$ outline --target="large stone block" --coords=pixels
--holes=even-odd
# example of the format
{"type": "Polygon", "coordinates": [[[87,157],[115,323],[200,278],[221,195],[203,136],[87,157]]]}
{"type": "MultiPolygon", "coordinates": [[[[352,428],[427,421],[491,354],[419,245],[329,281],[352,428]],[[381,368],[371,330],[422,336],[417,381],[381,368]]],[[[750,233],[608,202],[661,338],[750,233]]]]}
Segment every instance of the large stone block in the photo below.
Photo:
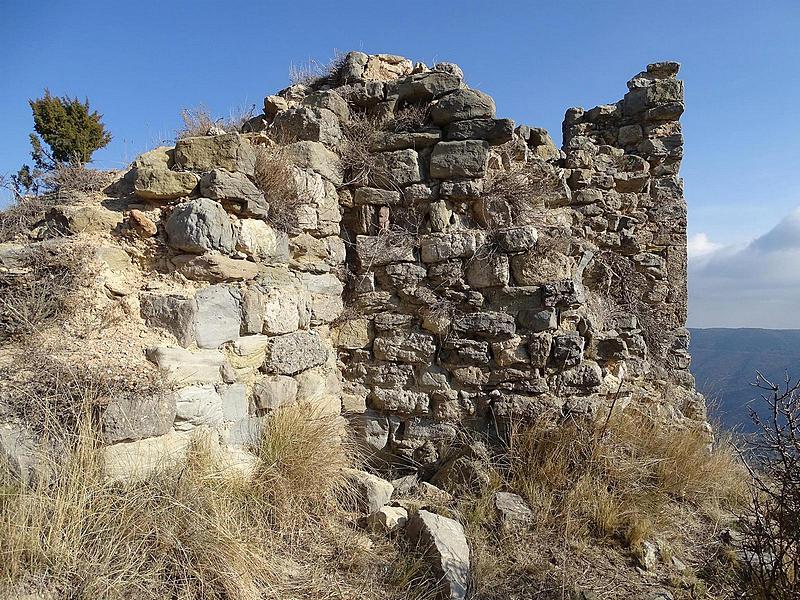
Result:
{"type": "Polygon", "coordinates": [[[407,414],[411,414],[424,415],[429,413],[430,397],[425,393],[399,389],[392,389],[374,388],[369,397],[369,401],[371,406],[376,409],[407,414]]]}
{"type": "Polygon", "coordinates": [[[215,250],[228,254],[234,251],[234,237],[232,224],[225,210],[218,202],[205,198],[199,198],[176,206],[166,222],[166,230],[169,245],[182,251],[198,254],[202,254],[208,251],[215,250]]]}
{"type": "Polygon", "coordinates": [[[297,167],[310,170],[320,175],[334,184],[338,185],[342,184],[343,169],[338,155],[325,147],[322,143],[311,141],[301,141],[284,146],[283,150],[285,158],[297,167]]]}
{"type": "Polygon", "coordinates": [[[474,256],[477,250],[484,243],[484,233],[479,231],[461,231],[463,232],[442,233],[420,236],[421,256],[422,261],[426,263],[435,263],[457,258],[468,258],[474,256]]]}
{"type": "Polygon", "coordinates": [[[175,337],[180,345],[184,347],[191,345],[194,340],[194,318],[196,310],[196,304],[194,299],[180,294],[170,294],[166,295],[142,292],[139,296],[141,315],[147,325],[151,327],[159,327],[165,329],[175,337]]]}
{"type": "Polygon", "coordinates": [[[215,169],[203,175],[200,181],[200,191],[203,196],[218,201],[237,203],[242,214],[264,218],[268,216],[269,206],[263,194],[244,173],[232,173],[222,169],[215,169]]]}
{"type": "Polygon", "coordinates": [[[173,383],[183,385],[222,382],[222,370],[226,364],[226,359],[223,353],[216,350],[203,350],[191,351],[181,348],[162,346],[147,349],[147,358],[158,366],[168,380],[173,383]]]}
{"type": "Polygon", "coordinates": [[[176,404],[174,394],[158,391],[153,393],[114,395],[104,409],[102,415],[102,424],[103,438],[106,443],[114,443],[122,441],[131,441],[165,434],[171,429],[176,413],[176,404]]]}
{"type": "Polygon", "coordinates": [[[356,237],[356,253],[362,269],[366,271],[374,267],[383,266],[393,263],[402,262],[415,262],[414,244],[416,240],[411,236],[402,237],[386,235],[370,236],[360,235],[356,237]]]}
{"type": "Polygon", "coordinates": [[[481,140],[466,140],[462,141],[439,142],[434,148],[431,156],[430,171],[431,177],[438,179],[469,178],[480,178],[485,176],[488,160],[489,144],[481,140]]]}
{"type": "Polygon", "coordinates": [[[477,90],[465,89],[459,89],[441,98],[431,107],[430,116],[432,122],[438,125],[446,125],[453,122],[471,119],[493,119],[495,115],[495,104],[491,97],[477,90]]]}
{"type": "Polygon", "coordinates": [[[446,597],[450,600],[466,600],[471,579],[470,570],[470,552],[463,526],[455,520],[424,510],[419,510],[409,521],[406,530],[406,535],[410,542],[426,555],[437,573],[442,579],[447,590],[446,597]]]}
{"type": "Polygon", "coordinates": [[[372,177],[378,185],[392,189],[396,186],[403,186],[423,181],[422,169],[419,155],[415,150],[408,149],[374,154],[375,166],[372,172],[372,177]]]}
{"type": "Polygon", "coordinates": [[[432,100],[446,93],[459,89],[462,85],[462,78],[455,74],[439,71],[432,71],[411,75],[397,82],[394,89],[399,101],[415,103],[432,100]]]}
{"type": "Polygon", "coordinates": [[[186,170],[198,172],[206,172],[218,168],[224,169],[230,172],[239,172],[252,176],[254,172],[255,160],[255,152],[250,142],[246,137],[234,133],[215,136],[206,136],[185,138],[180,140],[176,143],[174,158],[176,165],[186,170]]]}
{"type": "Polygon", "coordinates": [[[446,136],[448,140],[467,140],[471,139],[484,140],[493,145],[501,145],[511,140],[514,132],[514,121],[510,119],[475,119],[471,120],[459,121],[450,124],[447,128],[447,134],[446,136]]]}
{"type": "Polygon", "coordinates": [[[378,510],[384,506],[390,501],[394,488],[391,483],[373,474],[358,470],[349,468],[344,470],[347,477],[358,501],[360,510],[366,514],[370,514],[378,510]]]}
{"type": "Polygon", "coordinates": [[[322,143],[329,146],[334,146],[341,142],[342,134],[338,118],[332,111],[325,108],[315,108],[303,107],[301,108],[291,108],[278,112],[269,128],[269,132],[272,137],[283,142],[310,141],[322,143]]]}
{"type": "Polygon", "coordinates": [[[268,262],[280,260],[283,248],[281,248],[284,235],[277,232],[269,225],[262,220],[254,219],[243,219],[238,223],[236,241],[236,249],[246,254],[255,260],[268,262]]]}
{"type": "Polygon", "coordinates": [[[297,400],[298,386],[297,382],[294,378],[283,375],[275,375],[271,376],[266,376],[258,380],[253,387],[253,400],[254,404],[258,409],[267,410],[273,410],[283,406],[295,403],[297,400]]]}
{"type": "Polygon", "coordinates": [[[199,290],[195,297],[197,308],[194,318],[194,337],[199,348],[216,348],[225,343],[239,338],[241,322],[239,302],[232,294],[228,287],[221,285],[215,285],[199,290]]]}
{"type": "Polygon", "coordinates": [[[134,169],[133,182],[134,192],[137,197],[155,201],[166,201],[189,196],[198,184],[199,177],[195,173],[170,171],[165,168],[153,168],[144,166],[134,169]]]}
{"type": "Polygon", "coordinates": [[[224,419],[224,414],[222,398],[217,392],[215,386],[211,385],[185,387],[173,393],[176,410],[174,427],[178,431],[188,431],[200,426],[215,427],[222,426],[224,419]]]}
{"type": "Polygon", "coordinates": [[[273,335],[279,335],[294,332],[302,326],[307,326],[310,316],[310,309],[309,298],[303,290],[295,287],[278,287],[268,288],[260,286],[254,286],[247,289],[243,294],[242,311],[245,329],[249,333],[263,333],[273,335]]]}
{"type": "Polygon", "coordinates": [[[263,367],[267,372],[288,375],[293,375],[305,370],[325,363],[328,355],[328,347],[317,333],[308,331],[299,331],[275,337],[268,348],[268,355],[263,367]]]}
{"type": "Polygon", "coordinates": [[[477,288],[504,286],[509,283],[509,263],[508,256],[504,254],[494,254],[487,257],[476,257],[469,261],[466,272],[467,280],[470,286],[477,288]]]}
{"type": "Polygon", "coordinates": [[[488,312],[482,312],[468,313],[463,315],[459,315],[453,322],[453,329],[458,333],[465,335],[471,335],[488,339],[507,337],[513,336],[516,330],[515,320],[513,316],[506,313],[486,311],[488,312]]]}
{"type": "Polygon", "coordinates": [[[188,254],[174,257],[171,262],[182,275],[190,280],[217,283],[252,280],[259,275],[259,265],[249,261],[231,258],[226,256],[216,254],[194,255],[188,254]]]}
{"type": "Polygon", "coordinates": [[[435,344],[432,335],[423,333],[411,333],[406,335],[396,335],[389,337],[379,337],[374,340],[373,347],[376,358],[380,360],[409,363],[428,363],[432,361],[435,350],[435,344]]]}

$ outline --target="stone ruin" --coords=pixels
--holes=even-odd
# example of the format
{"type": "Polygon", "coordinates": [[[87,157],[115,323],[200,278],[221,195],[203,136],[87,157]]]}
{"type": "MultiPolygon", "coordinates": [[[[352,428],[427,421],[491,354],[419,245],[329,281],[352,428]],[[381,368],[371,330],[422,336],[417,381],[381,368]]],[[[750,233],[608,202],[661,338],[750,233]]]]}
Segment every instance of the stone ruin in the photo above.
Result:
{"type": "Polygon", "coordinates": [[[545,130],[497,117],[493,98],[468,86],[459,67],[445,62],[430,67],[395,56],[351,52],[327,75],[289,87],[265,99],[263,113],[245,123],[240,133],[215,130],[143,154],[117,185],[116,204],[65,209],[59,218],[78,235],[101,223],[107,229],[105,285],[111,296],[125,300],[144,329],[142,351],[175,388],[168,394],[109,404],[103,418],[108,472],[125,476],[185,447],[190,433],[200,426],[218,432],[221,442],[237,449],[252,439],[265,415],[283,405],[307,401],[321,413],[346,418],[361,443],[381,463],[432,475],[467,431],[494,435],[515,420],[594,418],[634,404],[663,420],[705,428],[705,408],[690,376],[686,316],[686,210],[681,181],[683,89],[676,62],[655,63],[631,79],[621,102],[566,111],[560,150],[545,130]],[[119,273],[136,270],[135,285],[119,273]]]}

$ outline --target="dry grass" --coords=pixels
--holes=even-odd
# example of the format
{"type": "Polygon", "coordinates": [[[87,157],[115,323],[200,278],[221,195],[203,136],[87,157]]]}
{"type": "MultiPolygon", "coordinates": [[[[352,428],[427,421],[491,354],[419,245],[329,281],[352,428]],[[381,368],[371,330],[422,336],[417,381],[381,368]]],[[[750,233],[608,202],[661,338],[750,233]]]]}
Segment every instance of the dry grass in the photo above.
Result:
{"type": "Polygon", "coordinates": [[[52,190],[58,197],[60,201],[82,194],[87,195],[100,193],[117,179],[118,172],[91,169],[82,164],[59,163],[53,169],[44,173],[42,179],[46,189],[52,190]]]}
{"type": "Polygon", "coordinates": [[[391,120],[386,124],[386,128],[397,133],[419,131],[424,127],[428,119],[430,107],[430,103],[417,103],[415,104],[409,104],[401,108],[396,112],[391,120]]]}
{"type": "MultiPolygon", "coordinates": [[[[566,598],[576,583],[585,589],[606,590],[599,598],[635,598],[644,585],[629,565],[644,541],[665,540],[678,549],[682,558],[710,571],[718,549],[712,533],[721,521],[731,520],[733,510],[747,502],[747,482],[744,469],[725,443],[710,449],[704,432],[669,428],[640,414],[622,414],[603,425],[536,423],[512,427],[506,451],[499,454],[490,474],[490,483],[478,494],[460,498],[459,506],[472,548],[476,598],[489,599],[513,597],[566,598]],[[519,493],[529,504],[535,517],[529,525],[511,529],[499,527],[491,498],[499,489],[519,493]]],[[[717,585],[717,580],[730,579],[731,567],[718,566],[711,583],[696,582],[689,576],[683,577],[694,586],[717,585]]],[[[726,597],[703,594],[691,597],[726,597]]]]}
{"type": "Polygon", "coordinates": [[[281,144],[257,145],[254,179],[255,183],[270,204],[268,219],[269,223],[278,230],[286,232],[294,232],[298,226],[298,211],[300,207],[311,202],[311,190],[302,189],[297,180],[295,171],[281,144]]]}
{"type": "Polygon", "coordinates": [[[0,340],[14,336],[29,335],[71,314],[75,308],[74,294],[78,288],[86,283],[87,250],[80,244],[61,244],[53,248],[35,247],[25,253],[25,268],[0,274],[0,340]]]}
{"type": "Polygon", "coordinates": [[[323,63],[314,59],[309,59],[305,63],[297,64],[291,64],[289,70],[289,77],[291,85],[296,85],[317,86],[325,84],[336,86],[343,84],[341,73],[342,68],[346,58],[346,54],[334,49],[334,57],[327,63],[323,63]]]}
{"type": "Polygon", "coordinates": [[[229,133],[238,133],[245,122],[254,116],[255,106],[241,107],[230,111],[228,117],[214,118],[208,108],[202,104],[196,107],[182,109],[180,115],[183,125],[176,133],[177,140],[189,137],[207,136],[212,128],[229,133]]]}
{"type": "Polygon", "coordinates": [[[512,162],[506,168],[489,170],[484,181],[482,200],[487,209],[485,215],[481,215],[489,228],[498,226],[534,224],[538,225],[542,220],[547,206],[554,199],[563,195],[563,182],[559,173],[551,165],[539,160],[531,160],[527,162],[512,162]],[[498,212],[498,206],[505,203],[509,208],[513,223],[493,222],[498,217],[492,213],[498,212]]]}
{"type": "Polygon", "coordinates": [[[389,183],[388,174],[381,168],[376,154],[371,150],[381,129],[380,125],[374,117],[362,113],[354,112],[348,122],[342,124],[343,141],[338,151],[345,174],[345,184],[359,186],[389,183]]]}
{"type": "Polygon", "coordinates": [[[26,487],[5,478],[0,487],[0,594],[35,591],[53,592],[56,596],[80,599],[156,598],[250,600],[350,599],[432,599],[428,589],[419,585],[420,565],[403,557],[396,546],[378,538],[375,545],[366,534],[352,526],[354,519],[343,502],[341,468],[348,458],[339,443],[339,420],[318,415],[307,405],[295,405],[272,412],[264,428],[253,477],[231,471],[207,436],[196,436],[183,460],[139,481],[115,482],[103,478],[101,456],[90,428],[85,428],[65,460],[55,466],[49,483],[26,487]]]}
{"type": "Polygon", "coordinates": [[[548,515],[551,523],[560,523],[569,537],[591,536],[621,539],[633,546],[670,524],[668,506],[675,501],[689,503],[705,515],[715,517],[724,509],[740,505],[746,499],[746,482],[743,469],[733,453],[722,445],[710,450],[705,432],[679,427],[668,427],[640,414],[624,414],[613,418],[604,426],[582,427],[574,422],[558,427],[537,424],[518,429],[512,436],[510,451],[512,486],[522,492],[539,514],[548,515]]]}

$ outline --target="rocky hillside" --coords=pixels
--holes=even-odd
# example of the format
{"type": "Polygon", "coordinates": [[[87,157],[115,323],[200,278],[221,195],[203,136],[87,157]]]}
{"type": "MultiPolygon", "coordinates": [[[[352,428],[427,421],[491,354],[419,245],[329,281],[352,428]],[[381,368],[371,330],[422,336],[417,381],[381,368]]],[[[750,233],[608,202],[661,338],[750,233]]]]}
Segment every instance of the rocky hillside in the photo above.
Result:
{"type": "MultiPolygon", "coordinates": [[[[686,435],[696,464],[705,464],[710,434],[703,402],[687,369],[685,204],[678,172],[682,153],[683,88],[676,63],[655,63],[629,81],[625,98],[615,104],[566,111],[563,149],[556,148],[546,131],[497,117],[494,100],[467,85],[460,68],[447,62],[430,67],[395,56],[351,52],[327,73],[265,97],[264,112],[233,132],[214,127],[141,155],[102,192],[63,189],[10,210],[1,223],[8,239],[0,247],[2,319],[3,419],[0,442],[13,474],[32,485],[50,476],[45,450],[70,448],[68,433],[88,424],[95,428],[104,477],[121,485],[154,477],[168,464],[189,460],[202,437],[225,470],[257,481],[279,419],[293,410],[329,424],[323,446],[356,445],[360,469],[338,468],[367,529],[397,535],[426,550],[441,593],[450,598],[497,597],[475,575],[490,551],[471,550],[460,497],[490,502],[482,516],[517,531],[533,521],[534,489],[493,464],[508,463],[508,446],[518,427],[578,426],[574,436],[606,423],[586,440],[603,445],[611,420],[650,434],[662,452],[667,436],[686,435]]],[[[663,540],[629,533],[652,521],[620,503],[618,522],[586,526],[634,543],[646,576],[618,583],[625,598],[669,577],[674,565],[663,540]]],[[[605,497],[615,484],[606,482],[584,497],[589,504],[605,497]]],[[[630,452],[641,440],[619,433],[630,452]]],[[[550,459],[532,450],[525,460],[550,459]]],[[[687,549],[686,561],[702,559],[687,549]]]]}

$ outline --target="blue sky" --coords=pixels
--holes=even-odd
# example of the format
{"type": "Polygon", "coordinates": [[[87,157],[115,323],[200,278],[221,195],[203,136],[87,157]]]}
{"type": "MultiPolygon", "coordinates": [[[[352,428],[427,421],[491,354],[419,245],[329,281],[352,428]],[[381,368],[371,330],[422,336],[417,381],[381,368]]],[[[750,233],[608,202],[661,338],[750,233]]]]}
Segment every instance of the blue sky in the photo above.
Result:
{"type": "MultiPolygon", "coordinates": [[[[337,49],[395,53],[429,63],[446,60],[461,64],[471,85],[494,95],[500,115],[547,128],[558,141],[564,110],[572,105],[588,107],[622,98],[626,80],[651,61],[670,59],[682,62],[681,76],[686,82],[687,110],[683,118],[687,149],[682,172],[685,178],[695,270],[717,255],[747,251],[748,244],[780,223],[783,231],[795,223],[793,212],[800,204],[800,179],[797,174],[800,128],[797,106],[800,95],[800,3],[793,1],[751,2],[710,0],[665,2],[601,0],[562,2],[415,1],[395,2],[212,2],[205,0],[141,0],[133,4],[91,0],[54,1],[0,0],[0,22],[5,23],[0,49],[0,172],[14,171],[29,158],[27,137],[32,125],[27,101],[49,87],[52,93],[88,96],[114,135],[113,143],[95,155],[97,167],[122,167],[138,153],[174,136],[181,108],[206,104],[217,116],[262,101],[263,96],[287,85],[289,66],[313,59],[326,62],[337,49]]],[[[723,318],[708,307],[699,323],[692,314],[691,325],[757,325],[767,321],[735,311],[735,302],[730,317],[723,318]]],[[[800,317],[787,315],[773,323],[800,328],[800,317]]]]}

